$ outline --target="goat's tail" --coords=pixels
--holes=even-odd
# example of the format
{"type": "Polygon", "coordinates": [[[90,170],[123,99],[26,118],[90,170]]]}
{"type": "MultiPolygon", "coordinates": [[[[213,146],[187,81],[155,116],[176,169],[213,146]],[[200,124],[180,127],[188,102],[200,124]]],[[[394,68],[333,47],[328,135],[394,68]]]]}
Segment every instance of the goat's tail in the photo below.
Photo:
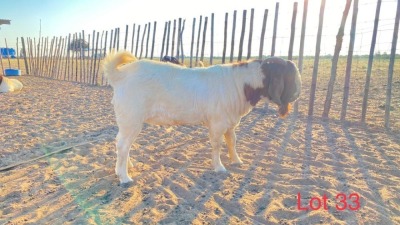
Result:
{"type": "Polygon", "coordinates": [[[105,58],[103,62],[103,67],[105,75],[105,76],[109,81],[111,84],[116,81],[122,78],[123,74],[119,73],[119,67],[125,64],[133,62],[137,60],[130,52],[126,51],[116,52],[118,53],[111,51],[105,58]]]}

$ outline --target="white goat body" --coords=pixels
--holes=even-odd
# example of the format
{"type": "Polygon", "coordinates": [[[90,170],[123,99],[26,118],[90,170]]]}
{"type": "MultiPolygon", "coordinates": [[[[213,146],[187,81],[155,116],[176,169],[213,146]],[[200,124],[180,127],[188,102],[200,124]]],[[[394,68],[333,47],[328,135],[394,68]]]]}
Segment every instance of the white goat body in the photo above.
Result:
{"type": "Polygon", "coordinates": [[[225,136],[230,158],[233,163],[242,163],[236,152],[236,138],[234,129],[239,123],[241,118],[248,113],[261,98],[266,97],[280,106],[280,115],[287,114],[289,102],[294,101],[300,93],[301,84],[298,72],[294,65],[288,66],[291,62],[276,58],[272,58],[268,61],[253,61],[236,64],[218,65],[205,68],[187,68],[172,64],[146,60],[137,60],[127,52],[121,52],[114,54],[110,54],[104,61],[105,74],[114,90],[113,102],[119,131],[117,137],[117,156],[116,173],[119,177],[121,183],[131,182],[127,169],[130,164],[129,155],[129,147],[140,132],[144,123],[161,125],[204,124],[209,130],[210,142],[213,148],[212,163],[216,171],[226,171],[220,160],[220,150],[222,143],[222,136],[225,136]],[[292,77],[286,78],[280,75],[275,79],[271,74],[270,78],[265,74],[268,64],[279,64],[291,68],[292,77]],[[281,99],[286,89],[286,99],[281,99]],[[295,90],[287,90],[288,87],[295,90]]]}

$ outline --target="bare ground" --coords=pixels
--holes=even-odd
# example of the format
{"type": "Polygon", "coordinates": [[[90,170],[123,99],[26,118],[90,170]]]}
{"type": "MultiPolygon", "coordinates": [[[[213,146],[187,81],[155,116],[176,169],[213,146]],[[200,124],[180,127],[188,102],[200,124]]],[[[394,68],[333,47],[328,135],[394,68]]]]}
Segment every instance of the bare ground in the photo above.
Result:
{"type": "Polygon", "coordinates": [[[211,168],[211,152],[205,128],[192,126],[172,127],[146,126],[130,152],[135,167],[128,170],[134,181],[129,187],[121,187],[114,173],[115,154],[114,139],[117,132],[111,102],[112,90],[108,87],[98,87],[31,76],[18,77],[26,87],[20,92],[0,94],[0,168],[39,156],[73,144],[89,142],[61,153],[30,163],[0,173],[0,224],[400,224],[400,135],[397,129],[386,130],[377,125],[365,125],[354,122],[341,122],[335,119],[325,120],[317,116],[308,119],[300,106],[300,114],[291,116],[284,120],[277,118],[275,108],[258,105],[243,121],[237,130],[238,142],[238,152],[244,162],[240,167],[228,164],[227,151],[223,149],[222,160],[229,173],[215,173],[211,168]],[[300,206],[306,208],[311,198],[328,195],[327,210],[298,210],[298,193],[301,193],[300,206]],[[339,192],[348,196],[353,193],[360,196],[360,208],[351,211],[350,207],[356,207],[355,198],[349,199],[345,210],[337,210],[335,206],[344,206],[334,198],[339,192]]]}

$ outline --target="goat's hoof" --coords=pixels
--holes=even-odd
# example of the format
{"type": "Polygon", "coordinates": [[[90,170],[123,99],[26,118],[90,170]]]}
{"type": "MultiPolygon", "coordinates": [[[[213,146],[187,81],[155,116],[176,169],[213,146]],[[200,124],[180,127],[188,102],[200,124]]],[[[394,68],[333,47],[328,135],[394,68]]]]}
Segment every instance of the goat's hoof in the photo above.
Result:
{"type": "Polygon", "coordinates": [[[224,166],[220,166],[215,168],[215,172],[227,172],[226,168],[224,166]]]}
{"type": "Polygon", "coordinates": [[[126,186],[134,182],[133,181],[130,177],[126,177],[128,178],[120,179],[120,185],[122,186],[126,186]]]}
{"type": "Polygon", "coordinates": [[[239,165],[243,164],[242,160],[238,158],[231,161],[232,166],[233,165],[239,165]]]}

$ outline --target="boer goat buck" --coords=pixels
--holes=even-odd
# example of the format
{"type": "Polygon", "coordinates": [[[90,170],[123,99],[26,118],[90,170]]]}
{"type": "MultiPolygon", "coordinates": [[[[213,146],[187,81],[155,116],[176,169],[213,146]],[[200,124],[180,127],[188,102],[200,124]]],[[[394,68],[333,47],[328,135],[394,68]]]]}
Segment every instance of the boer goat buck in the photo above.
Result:
{"type": "Polygon", "coordinates": [[[297,99],[301,90],[301,80],[300,75],[294,63],[280,58],[273,57],[263,61],[257,60],[235,64],[217,65],[205,68],[186,68],[178,65],[148,60],[138,60],[128,52],[110,53],[104,61],[104,68],[105,74],[114,91],[113,102],[119,131],[116,139],[117,159],[115,170],[121,183],[126,183],[132,181],[128,174],[128,166],[132,166],[129,156],[129,150],[132,143],[141,131],[144,123],[160,125],[204,124],[209,130],[209,136],[212,149],[212,165],[216,171],[226,171],[220,159],[220,151],[223,135],[227,144],[229,156],[232,163],[239,164],[243,163],[236,152],[236,140],[235,129],[244,115],[248,114],[251,110],[261,99],[265,98],[279,106],[278,114],[282,117],[287,115],[290,108],[290,103],[297,99]]]}

